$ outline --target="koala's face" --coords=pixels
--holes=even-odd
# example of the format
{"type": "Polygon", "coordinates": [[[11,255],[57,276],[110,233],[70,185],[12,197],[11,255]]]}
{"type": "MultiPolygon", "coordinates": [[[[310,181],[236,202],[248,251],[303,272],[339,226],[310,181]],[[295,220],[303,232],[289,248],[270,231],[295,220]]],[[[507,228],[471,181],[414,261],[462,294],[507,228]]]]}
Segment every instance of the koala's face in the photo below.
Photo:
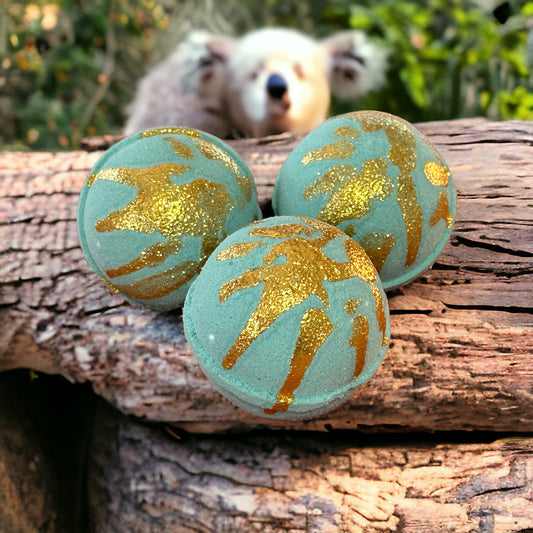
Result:
{"type": "Polygon", "coordinates": [[[227,74],[226,103],[230,116],[242,134],[251,137],[256,137],[288,131],[296,133],[304,133],[310,131],[324,120],[329,108],[330,96],[327,72],[327,61],[322,48],[313,40],[289,30],[273,29],[266,29],[251,34],[240,41],[228,64],[227,74]]]}

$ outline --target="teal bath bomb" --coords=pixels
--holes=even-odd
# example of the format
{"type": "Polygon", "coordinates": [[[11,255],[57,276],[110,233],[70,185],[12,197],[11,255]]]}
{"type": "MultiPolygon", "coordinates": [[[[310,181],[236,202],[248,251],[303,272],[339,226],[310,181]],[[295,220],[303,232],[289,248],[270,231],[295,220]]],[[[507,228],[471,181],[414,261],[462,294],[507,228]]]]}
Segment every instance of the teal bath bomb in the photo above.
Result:
{"type": "Polygon", "coordinates": [[[309,217],[270,217],[243,228],[232,234],[217,247],[190,288],[183,311],[185,334],[207,376],[222,394],[237,405],[259,416],[277,419],[303,419],[324,413],[343,402],[374,375],[386,353],[390,334],[388,307],[384,292],[374,266],[360,245],[333,226],[309,217]]]}
{"type": "Polygon", "coordinates": [[[449,168],[437,151],[423,135],[405,120],[386,113],[374,111],[359,111],[330,119],[307,135],[287,158],[280,171],[273,193],[273,210],[278,215],[304,215],[333,224],[351,236],[361,244],[375,264],[385,289],[391,289],[412,281],[432,265],[449,238],[454,220],[456,205],[456,194],[449,168]]]}
{"type": "Polygon", "coordinates": [[[131,302],[163,310],[172,309],[183,304],[187,290],[209,255],[228,234],[260,218],[255,188],[249,168],[231,148],[214,136],[195,130],[174,127],[148,130],[129,136],[110,148],[99,160],[91,171],[81,191],[78,214],[78,229],[82,248],[92,268],[112,290],[131,302]]]}

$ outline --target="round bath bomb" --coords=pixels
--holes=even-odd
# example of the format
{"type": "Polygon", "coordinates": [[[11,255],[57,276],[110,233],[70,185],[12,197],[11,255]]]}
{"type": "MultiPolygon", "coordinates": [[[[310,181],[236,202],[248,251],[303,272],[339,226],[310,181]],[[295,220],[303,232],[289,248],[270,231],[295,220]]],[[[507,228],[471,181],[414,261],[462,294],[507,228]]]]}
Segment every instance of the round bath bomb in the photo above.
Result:
{"type": "Polygon", "coordinates": [[[386,113],[374,111],[359,111],[330,119],[307,135],[288,156],[281,169],[273,193],[273,208],[276,215],[302,215],[312,217],[337,226],[360,243],[373,261],[379,273],[384,288],[388,290],[410,282],[431,266],[449,238],[455,214],[456,195],[450,171],[444,160],[426,138],[410,124],[402,119],[386,113]]]}
{"type": "Polygon", "coordinates": [[[207,376],[224,396],[251,413],[268,418],[291,419],[307,418],[326,412],[346,400],[375,373],[386,352],[390,333],[387,301],[374,266],[360,245],[334,226],[306,217],[271,217],[241,229],[231,235],[218,246],[190,288],[183,312],[185,333],[207,376]]]}
{"type": "Polygon", "coordinates": [[[81,192],[78,215],[78,228],[82,248],[92,268],[111,289],[129,301],[162,310],[172,309],[183,304],[188,288],[211,252],[229,234],[261,217],[250,169],[231,148],[214,136],[195,130],[174,127],[148,130],[129,136],[112,147],[99,159],[86,180],[81,192]]]}

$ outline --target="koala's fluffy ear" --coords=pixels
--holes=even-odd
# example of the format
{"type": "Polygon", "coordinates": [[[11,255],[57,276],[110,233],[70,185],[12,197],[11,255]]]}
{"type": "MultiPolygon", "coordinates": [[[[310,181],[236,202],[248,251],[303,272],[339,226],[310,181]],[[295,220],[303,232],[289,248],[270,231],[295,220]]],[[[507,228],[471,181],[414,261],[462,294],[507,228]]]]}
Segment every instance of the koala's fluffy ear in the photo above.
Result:
{"type": "Polygon", "coordinates": [[[217,91],[225,82],[225,64],[232,52],[236,41],[230,37],[215,35],[203,30],[196,30],[189,33],[185,39],[181,42],[173,54],[177,59],[176,63],[181,64],[181,71],[182,91],[186,93],[211,93],[217,91]]]}
{"type": "Polygon", "coordinates": [[[380,88],[384,85],[387,65],[387,54],[383,48],[369,41],[365,34],[356,30],[337,33],[321,42],[329,59],[329,78],[331,91],[334,96],[343,100],[355,99],[363,96],[369,92],[380,88]]]}

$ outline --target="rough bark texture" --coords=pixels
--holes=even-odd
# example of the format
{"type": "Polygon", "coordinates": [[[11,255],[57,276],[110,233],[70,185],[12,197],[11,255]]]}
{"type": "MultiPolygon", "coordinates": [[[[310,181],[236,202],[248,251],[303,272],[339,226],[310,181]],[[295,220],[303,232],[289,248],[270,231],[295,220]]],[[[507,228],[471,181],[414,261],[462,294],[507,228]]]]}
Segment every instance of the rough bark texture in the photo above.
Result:
{"type": "MultiPolygon", "coordinates": [[[[533,329],[533,124],[525,122],[490,123],[480,120],[427,123],[420,126],[450,164],[458,191],[458,217],[452,237],[433,269],[411,284],[389,294],[392,317],[392,344],[385,361],[373,380],[351,400],[330,414],[309,422],[274,423],[250,416],[223,399],[207,381],[184,339],[180,312],[160,313],[130,306],[108,291],[89,268],[78,245],[76,222],[78,193],[87,174],[102,152],[40,153],[0,153],[0,369],[26,367],[63,375],[74,382],[90,381],[95,391],[124,412],[151,420],[166,421],[198,433],[269,426],[318,430],[337,428],[424,430],[480,429],[506,431],[532,431],[533,329]]],[[[257,182],[259,195],[266,212],[277,170],[298,139],[284,136],[260,141],[234,141],[233,146],[248,160],[257,182]]]]}
{"type": "MultiPolygon", "coordinates": [[[[160,313],[127,305],[106,289],[89,269],[79,247],[75,220],[79,191],[89,170],[103,152],[0,154],[0,370],[24,367],[62,375],[74,382],[86,382],[120,411],[101,401],[92,427],[89,408],[95,397],[80,400],[54,386],[35,392],[5,371],[0,377],[0,531],[8,533],[32,532],[119,533],[329,532],[372,533],[533,533],[533,440],[522,432],[533,432],[533,124],[521,122],[490,123],[479,119],[420,125],[451,166],[458,191],[458,220],[451,239],[432,270],[411,284],[389,294],[392,313],[392,346],[375,378],[345,405],[312,422],[274,423],[248,415],[222,398],[205,378],[184,339],[180,312],[160,313]],[[84,429],[92,434],[87,492],[79,482],[88,439],[84,429]],[[443,433],[443,430],[511,431],[515,438],[497,440],[495,433],[443,433]],[[71,455],[58,471],[59,457],[71,455]],[[82,512],[88,495],[88,520],[82,512]],[[70,414],[57,417],[68,405],[70,414]]],[[[299,139],[284,136],[260,141],[246,140],[232,143],[251,165],[265,214],[278,168],[299,139]]]]}
{"type": "Polygon", "coordinates": [[[98,415],[94,433],[95,439],[91,460],[89,489],[94,531],[100,533],[242,533],[251,532],[274,533],[284,532],[297,533],[529,533],[533,530],[533,440],[524,438],[484,443],[463,443],[407,442],[382,435],[369,440],[352,434],[333,439],[331,435],[281,432],[250,433],[228,437],[187,436],[181,440],[106,409],[98,415]]]}

